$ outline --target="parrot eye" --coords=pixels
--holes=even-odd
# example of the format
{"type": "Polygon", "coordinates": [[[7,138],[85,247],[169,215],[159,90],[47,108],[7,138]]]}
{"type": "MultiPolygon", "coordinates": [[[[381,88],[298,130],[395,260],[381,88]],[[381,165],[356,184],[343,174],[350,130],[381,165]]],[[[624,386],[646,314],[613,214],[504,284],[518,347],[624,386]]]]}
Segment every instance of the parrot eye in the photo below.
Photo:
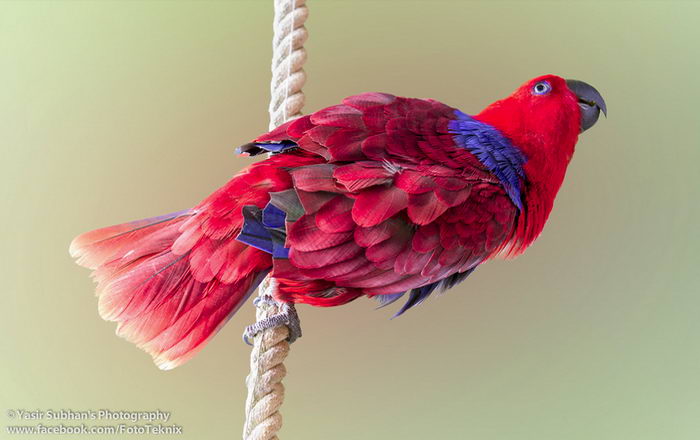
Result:
{"type": "Polygon", "coordinates": [[[535,84],[532,89],[533,93],[537,95],[542,95],[546,94],[550,92],[552,88],[549,82],[547,81],[542,81],[535,84]]]}

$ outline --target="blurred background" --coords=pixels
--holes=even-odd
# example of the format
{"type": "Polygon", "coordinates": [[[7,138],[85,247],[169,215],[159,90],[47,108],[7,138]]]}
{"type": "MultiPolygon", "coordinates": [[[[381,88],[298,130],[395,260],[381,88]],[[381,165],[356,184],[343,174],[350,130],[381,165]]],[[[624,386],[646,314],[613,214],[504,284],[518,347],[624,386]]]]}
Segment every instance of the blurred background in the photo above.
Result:
{"type": "MultiPolygon", "coordinates": [[[[345,96],[365,91],[383,91],[406,96],[434,98],[473,114],[530,78],[549,72],[595,84],[608,102],[609,115],[583,136],[542,238],[519,259],[483,265],[467,282],[397,319],[368,299],[335,309],[300,308],[304,334],[288,358],[282,439],[387,439],[464,438],[490,440],[695,439],[700,437],[699,213],[699,31],[700,2],[313,1],[309,0],[307,112],[336,103],[345,96]]],[[[235,156],[234,148],[266,130],[270,74],[272,1],[184,2],[4,2],[0,3],[0,171],[2,254],[0,311],[0,419],[5,426],[18,423],[4,412],[10,409],[57,409],[167,410],[184,432],[180,439],[240,438],[250,349],[240,341],[241,331],[255,319],[252,305],[246,305],[196,358],[174,371],[160,372],[143,352],[114,335],[115,325],[99,319],[89,273],[72,262],[67,251],[71,238],[87,230],[191,207],[253,160],[235,156]]]]}

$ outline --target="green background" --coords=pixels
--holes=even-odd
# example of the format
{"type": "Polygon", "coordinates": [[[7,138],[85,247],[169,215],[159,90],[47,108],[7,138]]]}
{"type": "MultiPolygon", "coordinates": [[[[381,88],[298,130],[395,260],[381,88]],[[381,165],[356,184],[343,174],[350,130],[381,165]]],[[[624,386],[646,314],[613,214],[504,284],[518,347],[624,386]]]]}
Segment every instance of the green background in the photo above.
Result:
{"type": "MultiPolygon", "coordinates": [[[[609,116],[582,137],[549,223],[540,239],[518,260],[485,264],[465,283],[396,320],[366,299],[335,309],[300,308],[305,333],[288,358],[282,439],[464,438],[485,440],[700,439],[699,201],[699,2],[362,2],[309,0],[307,112],[336,103],[344,96],[368,90],[435,98],[473,114],[534,76],[550,72],[596,85],[608,102],[609,116]]],[[[89,273],[73,264],[66,249],[73,236],[90,229],[191,207],[253,160],[236,156],[232,149],[266,130],[270,73],[272,2],[4,2],[0,3],[0,230],[2,235],[0,347],[0,422],[15,425],[5,409],[161,409],[173,412],[171,421],[185,427],[181,439],[240,438],[249,350],[239,339],[243,328],[253,320],[253,307],[248,303],[195,359],[174,371],[160,372],[142,351],[114,336],[114,324],[99,319],[89,273]]]]}

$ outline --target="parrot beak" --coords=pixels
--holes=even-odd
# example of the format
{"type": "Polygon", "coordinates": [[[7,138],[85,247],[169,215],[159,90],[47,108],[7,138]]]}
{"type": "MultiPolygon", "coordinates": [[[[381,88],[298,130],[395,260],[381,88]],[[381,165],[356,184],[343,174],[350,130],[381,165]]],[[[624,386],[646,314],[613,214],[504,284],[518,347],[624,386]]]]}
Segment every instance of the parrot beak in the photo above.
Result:
{"type": "Polygon", "coordinates": [[[574,80],[566,80],[567,87],[578,97],[578,101],[581,111],[581,133],[590,128],[598,121],[600,111],[607,117],[607,111],[605,101],[597,90],[592,86],[582,81],[574,80]]]}

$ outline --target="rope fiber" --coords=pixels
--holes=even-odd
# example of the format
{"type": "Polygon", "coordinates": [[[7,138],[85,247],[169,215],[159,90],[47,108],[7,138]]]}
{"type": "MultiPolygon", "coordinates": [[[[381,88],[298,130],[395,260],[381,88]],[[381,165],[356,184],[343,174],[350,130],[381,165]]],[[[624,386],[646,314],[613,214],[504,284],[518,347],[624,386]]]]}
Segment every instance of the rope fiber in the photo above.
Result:
{"type": "MultiPolygon", "coordinates": [[[[274,6],[272,71],[270,104],[268,109],[270,118],[269,130],[271,130],[289,120],[300,116],[305,100],[302,88],[306,80],[306,75],[302,68],[307,56],[303,46],[308,36],[304,24],[309,14],[304,0],[274,0],[274,6]]],[[[243,440],[278,440],[277,432],[282,428],[282,417],[279,410],[284,400],[284,388],[282,381],[286,374],[286,369],[283,363],[289,353],[290,346],[287,340],[290,334],[289,328],[284,324],[260,332],[254,337],[250,360],[250,372],[246,380],[248,394],[245,405],[246,418],[243,431],[243,440]]],[[[261,284],[256,301],[256,318],[258,323],[282,312],[282,307],[271,300],[276,281],[268,276],[261,284]]]]}

